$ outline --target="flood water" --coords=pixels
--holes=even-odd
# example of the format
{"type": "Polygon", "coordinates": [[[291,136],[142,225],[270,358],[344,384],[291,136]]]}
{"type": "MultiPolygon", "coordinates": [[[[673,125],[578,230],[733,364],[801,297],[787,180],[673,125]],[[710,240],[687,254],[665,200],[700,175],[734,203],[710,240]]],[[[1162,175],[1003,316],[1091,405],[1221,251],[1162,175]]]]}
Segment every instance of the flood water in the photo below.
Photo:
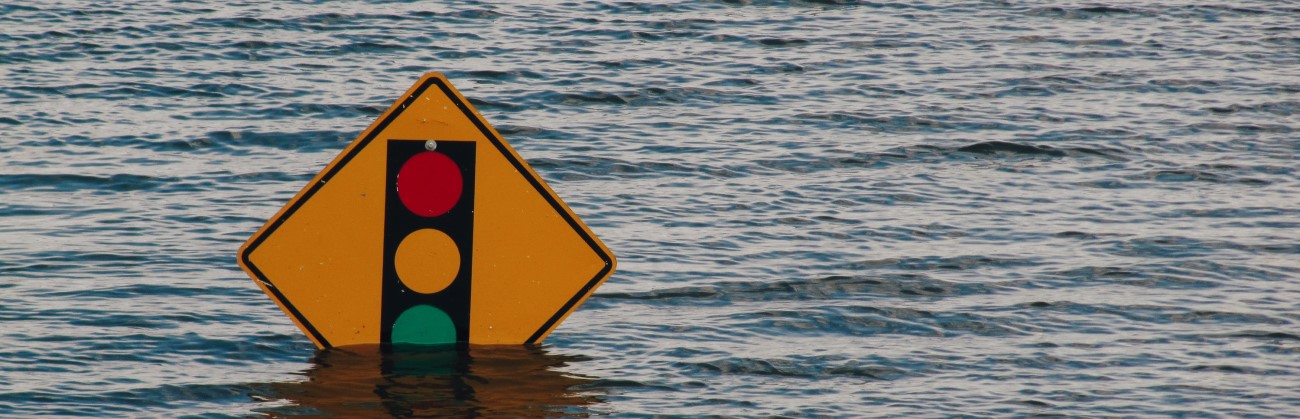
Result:
{"type": "Polygon", "coordinates": [[[0,6],[0,416],[124,416],[703,416],[1297,416],[1300,409],[1300,3],[1279,1],[1019,2],[730,1],[726,2],[232,2],[200,1],[33,2],[0,6]],[[372,346],[319,351],[237,265],[236,250],[422,74],[442,71],[619,258],[615,274],[538,347],[475,347],[466,352],[425,351],[385,354],[372,346]]]}

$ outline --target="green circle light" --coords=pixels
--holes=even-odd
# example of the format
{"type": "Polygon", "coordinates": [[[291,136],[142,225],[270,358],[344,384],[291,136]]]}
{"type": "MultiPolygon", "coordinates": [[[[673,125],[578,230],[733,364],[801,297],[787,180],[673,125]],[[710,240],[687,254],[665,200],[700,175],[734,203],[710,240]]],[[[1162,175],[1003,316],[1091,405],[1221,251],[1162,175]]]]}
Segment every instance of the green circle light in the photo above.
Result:
{"type": "Polygon", "coordinates": [[[453,344],[457,341],[456,329],[450,316],[443,311],[435,307],[427,305],[417,305],[406,310],[393,323],[391,338],[392,344],[403,344],[426,345],[453,344]]]}

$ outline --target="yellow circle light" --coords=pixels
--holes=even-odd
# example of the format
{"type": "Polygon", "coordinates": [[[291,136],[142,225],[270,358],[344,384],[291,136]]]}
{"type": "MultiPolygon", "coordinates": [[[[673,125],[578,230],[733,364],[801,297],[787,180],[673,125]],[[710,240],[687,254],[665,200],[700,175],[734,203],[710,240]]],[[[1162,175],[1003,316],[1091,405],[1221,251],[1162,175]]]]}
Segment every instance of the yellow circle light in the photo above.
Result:
{"type": "Polygon", "coordinates": [[[398,246],[394,259],[395,268],[398,276],[407,287],[419,293],[430,294],[443,290],[453,282],[458,273],[461,259],[458,247],[448,235],[436,229],[420,229],[406,236],[398,246]]]}

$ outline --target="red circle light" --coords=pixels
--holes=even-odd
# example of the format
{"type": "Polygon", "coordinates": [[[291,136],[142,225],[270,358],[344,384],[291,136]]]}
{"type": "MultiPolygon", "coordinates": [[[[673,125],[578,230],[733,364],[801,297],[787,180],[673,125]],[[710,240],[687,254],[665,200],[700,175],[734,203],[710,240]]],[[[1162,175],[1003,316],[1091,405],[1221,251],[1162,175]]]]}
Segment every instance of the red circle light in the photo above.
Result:
{"type": "Polygon", "coordinates": [[[459,167],[451,158],[441,153],[429,151],[416,154],[404,163],[397,175],[396,186],[398,197],[408,210],[423,217],[433,217],[445,214],[453,208],[458,201],[463,191],[463,180],[459,167]]]}

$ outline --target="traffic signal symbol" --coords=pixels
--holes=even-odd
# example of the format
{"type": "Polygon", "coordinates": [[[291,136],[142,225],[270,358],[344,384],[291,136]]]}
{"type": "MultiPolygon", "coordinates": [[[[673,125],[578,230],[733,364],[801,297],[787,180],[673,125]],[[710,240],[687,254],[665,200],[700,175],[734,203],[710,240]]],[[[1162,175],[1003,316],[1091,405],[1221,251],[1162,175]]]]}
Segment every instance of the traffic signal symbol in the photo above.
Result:
{"type": "Polygon", "coordinates": [[[239,264],[319,348],[395,342],[467,342],[478,345],[507,344],[511,345],[539,343],[605,281],[615,269],[615,257],[456,89],[441,74],[428,73],[418,81],[261,227],[239,250],[239,264]],[[426,140],[436,140],[434,151],[425,148],[426,140]]]}
{"type": "Polygon", "coordinates": [[[381,316],[381,341],[395,345],[428,345],[451,344],[468,341],[473,243],[475,143],[465,141],[389,140],[388,144],[387,175],[384,228],[384,257],[381,316]]]}
{"type": "Polygon", "coordinates": [[[405,161],[398,171],[395,183],[396,191],[403,205],[413,213],[425,217],[435,217],[447,213],[458,201],[463,191],[463,177],[456,162],[445,154],[436,151],[438,142],[430,140],[422,142],[425,152],[419,152],[405,161]]]}
{"type": "Polygon", "coordinates": [[[396,250],[393,261],[397,276],[407,287],[418,293],[431,294],[441,291],[451,284],[459,271],[461,259],[459,248],[451,237],[439,230],[427,228],[414,231],[402,239],[396,250]]]}

